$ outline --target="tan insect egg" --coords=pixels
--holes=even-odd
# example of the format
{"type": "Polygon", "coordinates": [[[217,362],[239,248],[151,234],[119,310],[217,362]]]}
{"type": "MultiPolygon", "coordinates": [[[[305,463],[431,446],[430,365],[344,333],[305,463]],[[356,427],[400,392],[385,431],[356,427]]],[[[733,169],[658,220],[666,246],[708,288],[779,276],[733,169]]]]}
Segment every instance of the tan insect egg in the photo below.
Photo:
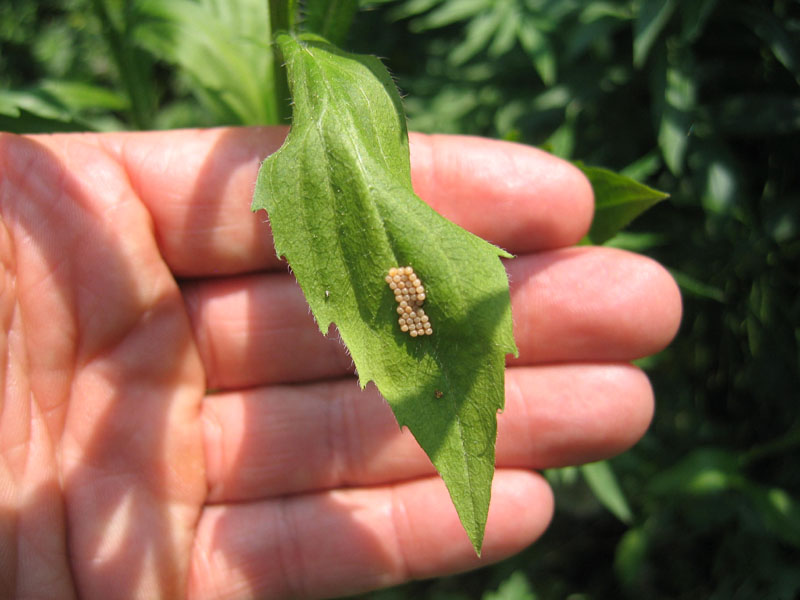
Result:
{"type": "Polygon", "coordinates": [[[398,321],[402,332],[407,332],[412,337],[432,335],[433,331],[429,318],[422,309],[422,305],[427,297],[423,283],[410,265],[403,267],[394,267],[389,270],[385,280],[393,291],[395,299],[398,304],[397,312],[400,317],[398,321]]]}

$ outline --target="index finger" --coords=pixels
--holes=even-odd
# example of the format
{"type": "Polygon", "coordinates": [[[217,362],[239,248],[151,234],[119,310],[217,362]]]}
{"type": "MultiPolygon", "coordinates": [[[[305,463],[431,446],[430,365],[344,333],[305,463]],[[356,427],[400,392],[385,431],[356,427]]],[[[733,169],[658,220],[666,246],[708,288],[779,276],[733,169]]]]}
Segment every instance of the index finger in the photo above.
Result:
{"type": "MultiPolygon", "coordinates": [[[[155,232],[163,256],[175,274],[183,276],[203,276],[241,273],[280,267],[264,212],[251,213],[250,203],[260,162],[282,145],[287,129],[282,127],[268,127],[113,134],[104,138],[103,143],[120,157],[132,184],[153,217],[155,232]]],[[[594,205],[590,186],[577,168],[542,151],[517,144],[470,137],[411,134],[412,181],[419,196],[442,215],[491,242],[516,254],[571,245],[588,231],[594,205]]]]}

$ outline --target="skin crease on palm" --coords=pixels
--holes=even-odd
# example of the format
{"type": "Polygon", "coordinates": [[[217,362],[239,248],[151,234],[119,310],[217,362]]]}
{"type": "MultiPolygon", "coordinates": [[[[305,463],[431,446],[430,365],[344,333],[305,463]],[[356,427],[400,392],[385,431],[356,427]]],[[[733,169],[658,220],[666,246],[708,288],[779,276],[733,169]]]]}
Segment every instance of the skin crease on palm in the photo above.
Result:
{"type": "Polygon", "coordinates": [[[482,557],[476,558],[443,485],[409,433],[398,428],[389,409],[372,385],[360,393],[347,355],[334,336],[320,336],[294,280],[274,254],[265,215],[249,212],[258,163],[283,142],[285,128],[263,128],[94,135],[0,136],[0,306],[3,352],[0,430],[0,598],[308,598],[336,596],[474,568],[516,553],[540,537],[552,516],[552,492],[536,470],[603,459],[625,451],[643,435],[653,415],[653,395],[647,378],[629,362],[662,349],[677,331],[681,308],[678,290],[666,271],[650,259],[613,249],[573,246],[589,228],[593,205],[590,187],[576,169],[533,148],[473,138],[411,136],[414,186],[421,197],[446,217],[518,256],[508,263],[518,358],[508,362],[506,410],[499,415],[496,476],[482,557]]]}

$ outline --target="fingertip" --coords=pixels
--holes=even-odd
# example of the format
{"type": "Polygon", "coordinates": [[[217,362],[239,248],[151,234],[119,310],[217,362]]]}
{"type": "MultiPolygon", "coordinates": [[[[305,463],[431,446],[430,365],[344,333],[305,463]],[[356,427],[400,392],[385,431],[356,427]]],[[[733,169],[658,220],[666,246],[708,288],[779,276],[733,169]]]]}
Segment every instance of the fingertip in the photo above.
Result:
{"type": "Polygon", "coordinates": [[[630,273],[632,289],[639,290],[642,296],[650,300],[646,306],[641,307],[640,321],[643,325],[640,329],[642,348],[639,356],[648,356],[661,351],[673,340],[679,329],[682,318],[682,297],[678,284],[666,268],[651,258],[642,255],[626,253],[635,269],[630,273]]]}
{"type": "Polygon", "coordinates": [[[662,284],[663,288],[662,295],[665,304],[667,316],[665,317],[664,338],[662,349],[668,345],[676,336],[680,328],[683,314],[683,307],[682,296],[679,285],[671,273],[664,267],[652,259],[648,259],[662,272],[662,284]]]}
{"type": "Polygon", "coordinates": [[[498,419],[497,462],[499,466],[542,469],[582,464],[610,458],[627,450],[639,441],[650,426],[654,411],[654,393],[647,375],[636,366],[622,363],[568,363],[526,367],[516,367],[506,371],[506,408],[498,419]]]}
{"type": "MultiPolygon", "coordinates": [[[[551,488],[540,474],[520,469],[497,469],[492,485],[492,495],[480,558],[475,552],[464,531],[452,506],[448,501],[432,502],[429,495],[421,495],[415,486],[403,486],[395,492],[401,494],[408,529],[400,534],[400,544],[403,548],[409,577],[417,579],[453,574],[499,561],[523,550],[542,535],[551,521],[554,510],[554,500],[551,488]],[[438,531],[436,538],[431,538],[430,531],[438,531]]],[[[430,487],[434,482],[430,480],[423,485],[430,487]]]]}
{"type": "Polygon", "coordinates": [[[588,232],[593,217],[594,203],[591,185],[581,171],[566,161],[536,148],[515,143],[465,136],[411,134],[412,182],[418,195],[442,215],[483,238],[516,254],[574,245],[588,232]]]}
{"type": "Polygon", "coordinates": [[[491,561],[498,560],[519,552],[542,536],[552,520],[555,504],[553,492],[546,480],[538,473],[532,471],[519,469],[497,469],[492,488],[492,501],[490,505],[482,558],[491,561]]]}
{"type": "Polygon", "coordinates": [[[681,297],[674,280],[666,269],[650,258],[614,248],[589,246],[556,250],[519,258],[507,264],[511,283],[511,294],[515,317],[515,337],[520,350],[520,358],[509,362],[514,365],[577,360],[629,361],[651,355],[663,349],[675,336],[681,319],[681,297]]]}

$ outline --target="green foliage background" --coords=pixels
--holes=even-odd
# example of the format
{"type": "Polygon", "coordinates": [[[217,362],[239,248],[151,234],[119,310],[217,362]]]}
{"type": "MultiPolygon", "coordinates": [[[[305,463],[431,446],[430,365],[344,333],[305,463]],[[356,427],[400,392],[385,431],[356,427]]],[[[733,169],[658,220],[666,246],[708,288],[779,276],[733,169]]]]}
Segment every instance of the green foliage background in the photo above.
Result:
{"type": "MultiPolygon", "coordinates": [[[[405,94],[411,129],[486,135],[543,146],[561,156],[616,170],[672,194],[609,243],[652,255],[671,269],[684,291],[685,318],[677,340],[666,352],[642,362],[654,382],[658,408],[652,429],[636,448],[607,464],[547,473],[558,494],[554,525],[533,548],[501,564],[466,575],[411,584],[367,597],[391,599],[663,598],[790,599],[800,594],[800,228],[800,8],[797,0],[404,0],[364,4],[343,46],[383,57],[405,94]]],[[[18,131],[149,128],[279,121],[281,113],[273,98],[272,61],[263,20],[268,12],[262,0],[145,0],[7,0],[0,4],[0,129],[18,131]],[[237,76],[243,63],[252,76],[237,76]]]]}

